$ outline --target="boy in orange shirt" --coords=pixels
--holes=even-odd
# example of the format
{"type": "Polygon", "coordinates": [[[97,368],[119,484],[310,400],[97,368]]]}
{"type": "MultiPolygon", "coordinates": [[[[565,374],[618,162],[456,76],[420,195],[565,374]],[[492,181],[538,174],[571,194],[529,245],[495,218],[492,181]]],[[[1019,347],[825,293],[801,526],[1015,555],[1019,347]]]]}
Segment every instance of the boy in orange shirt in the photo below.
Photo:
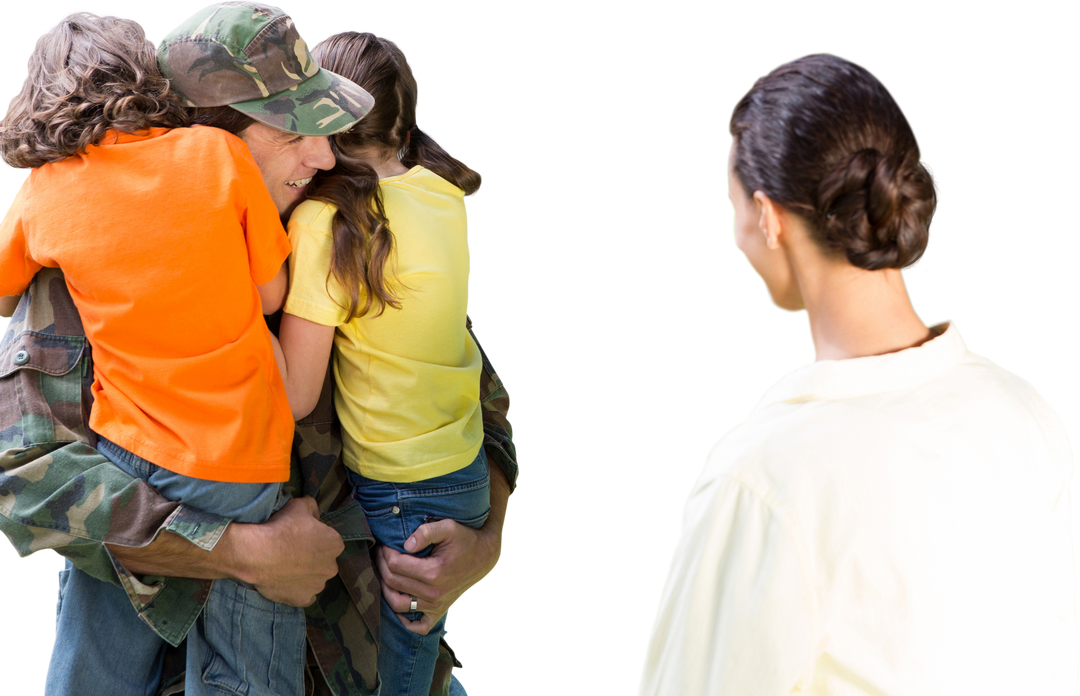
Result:
{"type": "MultiPolygon", "coordinates": [[[[288,479],[293,420],[262,314],[280,309],[288,283],[284,265],[291,248],[257,164],[242,140],[220,129],[187,126],[188,113],[159,70],[154,52],[137,23],[76,13],[40,39],[31,58],[25,87],[12,103],[0,129],[0,153],[11,166],[33,168],[0,227],[0,296],[22,293],[41,266],[61,267],[94,351],[95,377],[90,426],[99,435],[98,449],[119,467],[156,487],[162,495],[241,522],[264,522],[279,505],[281,482],[288,479]]],[[[201,619],[188,634],[188,695],[203,694],[224,687],[252,694],[300,694],[303,687],[304,611],[270,602],[239,582],[216,581],[201,619]]],[[[123,592],[69,567],[62,576],[63,609],[81,617],[58,632],[47,688],[49,694],[151,694],[157,690],[164,642],[136,615],[123,592]],[[127,657],[125,673],[85,673],[71,653],[89,649],[117,651],[127,657]]],[[[246,55],[225,42],[249,39],[255,55],[277,48],[303,62],[290,18],[271,8],[235,3],[207,8],[180,28],[199,27],[178,39],[184,49],[246,55]],[[225,25],[225,36],[203,37],[225,25]]],[[[354,112],[334,125],[347,128],[368,110],[364,92],[309,63],[279,68],[302,82],[315,78],[360,95],[354,112]]],[[[246,110],[264,106],[245,100],[246,110]]]]}

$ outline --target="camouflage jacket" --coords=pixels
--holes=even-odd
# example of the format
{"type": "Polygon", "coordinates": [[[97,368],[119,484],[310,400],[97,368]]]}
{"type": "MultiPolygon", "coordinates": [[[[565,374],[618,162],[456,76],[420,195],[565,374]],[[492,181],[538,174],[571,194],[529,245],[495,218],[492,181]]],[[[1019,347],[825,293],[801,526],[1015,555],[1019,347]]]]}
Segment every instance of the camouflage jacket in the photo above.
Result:
{"type": "MultiPolygon", "coordinates": [[[[24,294],[0,343],[0,528],[22,556],[41,549],[53,549],[96,578],[124,587],[141,617],[171,645],[180,647],[167,658],[162,694],[180,691],[183,638],[205,603],[212,582],[185,578],[137,577],[126,571],[102,544],[142,548],[163,531],[172,532],[209,551],[227,528],[228,520],[162,498],[143,481],[127,476],[95,450],[96,436],[87,426],[93,377],[91,350],[60,271],[44,268],[24,294]]],[[[369,555],[373,541],[361,508],[351,499],[340,460],[341,443],[332,405],[332,378],[327,379],[317,408],[297,425],[292,454],[292,477],[286,485],[292,494],[315,496],[324,522],[339,531],[346,543],[338,562],[339,573],[307,610],[309,693],[355,696],[377,692],[378,581],[369,555]]],[[[500,466],[513,488],[518,470],[507,414],[509,399],[485,354],[480,385],[488,459],[500,466]]],[[[454,654],[444,646],[431,694],[446,694],[454,654]]]]}

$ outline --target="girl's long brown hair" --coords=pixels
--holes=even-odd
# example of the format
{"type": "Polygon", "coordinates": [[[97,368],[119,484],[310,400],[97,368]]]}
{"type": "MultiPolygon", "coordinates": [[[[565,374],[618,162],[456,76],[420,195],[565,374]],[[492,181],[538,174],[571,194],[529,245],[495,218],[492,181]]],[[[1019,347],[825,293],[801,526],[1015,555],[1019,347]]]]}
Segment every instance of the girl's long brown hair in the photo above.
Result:
{"type": "Polygon", "coordinates": [[[386,265],[394,249],[394,239],[384,212],[376,171],[354,155],[360,150],[372,146],[389,151],[397,151],[404,166],[422,165],[471,195],[481,186],[480,175],[452,157],[431,138],[416,127],[417,85],[404,55],[394,43],[367,33],[345,32],[330,37],[316,46],[313,53],[320,66],[352,81],[368,91],[376,100],[372,110],[347,132],[330,138],[338,163],[329,174],[316,177],[309,197],[335,204],[338,210],[333,222],[333,247],[330,273],[349,294],[348,318],[363,316],[374,308],[377,317],[387,306],[400,309],[400,298],[394,293],[386,276],[386,265]],[[365,296],[361,307],[361,289],[365,296]]]}

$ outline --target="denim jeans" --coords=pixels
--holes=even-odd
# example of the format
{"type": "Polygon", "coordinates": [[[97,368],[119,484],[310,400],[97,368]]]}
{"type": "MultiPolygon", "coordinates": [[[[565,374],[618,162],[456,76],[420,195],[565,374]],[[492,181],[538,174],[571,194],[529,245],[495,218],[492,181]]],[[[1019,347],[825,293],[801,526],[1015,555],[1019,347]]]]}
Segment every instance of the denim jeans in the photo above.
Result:
{"type": "MultiPolygon", "coordinates": [[[[348,472],[354,496],[366,513],[373,536],[382,544],[404,553],[404,543],[422,524],[443,519],[451,519],[473,528],[480,528],[486,521],[489,509],[489,474],[486,456],[482,447],[474,461],[463,469],[439,477],[408,483],[383,482],[367,478],[352,471],[348,472]]],[[[445,615],[425,637],[409,632],[382,598],[378,663],[381,685],[380,696],[427,696],[432,681],[440,637],[445,633],[445,615]]],[[[408,612],[403,615],[411,620],[420,620],[422,612],[408,612]]],[[[434,547],[429,546],[412,555],[423,557],[429,555],[434,547]]]]}
{"type": "Polygon", "coordinates": [[[449,688],[449,696],[468,696],[464,688],[454,675],[451,675],[451,680],[449,688]]]}
{"type": "MultiPolygon", "coordinates": [[[[186,696],[215,696],[226,694],[241,696],[300,696],[303,691],[303,667],[306,631],[304,610],[267,600],[251,587],[228,580],[216,580],[205,608],[188,634],[186,696]]],[[[71,566],[70,560],[61,575],[56,637],[47,677],[46,694],[64,696],[152,695],[157,691],[165,642],[140,619],[122,588],[96,579],[71,566]]],[[[244,523],[262,523],[282,503],[279,484],[238,484],[194,479],[161,468],[100,437],[98,449],[120,469],[153,485],[163,496],[244,523]]]]}
{"type": "MultiPolygon", "coordinates": [[[[159,654],[157,661],[141,669],[131,663],[130,657],[122,654],[101,643],[93,643],[83,646],[83,651],[90,652],[83,657],[80,654],[82,668],[93,670],[84,682],[96,684],[96,678],[106,673],[108,683],[120,686],[120,690],[113,692],[124,696],[128,694],[144,694],[152,696],[158,692],[157,682],[161,677],[161,660],[159,654]],[[117,674],[139,674],[149,671],[152,675],[153,688],[146,688],[143,678],[125,688],[123,684],[118,684],[117,674]]],[[[53,639],[56,639],[57,622],[67,589],[67,581],[72,568],[66,559],[64,565],[56,568],[56,586],[53,603],[53,639]]],[[[469,696],[469,689],[457,674],[450,674],[450,696],[469,696]]],[[[138,627],[141,640],[151,641],[158,640],[158,634],[153,632],[150,627],[140,622],[138,627]]],[[[122,597],[116,598],[124,603],[116,605],[119,610],[125,606],[131,610],[131,603],[124,593],[122,597]]],[[[79,693],[92,694],[101,692],[91,689],[79,693]]],[[[80,685],[80,690],[85,690],[85,686],[80,685]]]]}

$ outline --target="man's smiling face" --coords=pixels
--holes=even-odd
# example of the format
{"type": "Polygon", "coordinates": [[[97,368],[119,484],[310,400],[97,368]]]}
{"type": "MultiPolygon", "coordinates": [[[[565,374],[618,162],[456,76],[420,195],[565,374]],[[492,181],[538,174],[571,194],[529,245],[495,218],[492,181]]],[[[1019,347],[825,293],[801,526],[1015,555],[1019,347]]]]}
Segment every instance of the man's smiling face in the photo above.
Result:
{"type": "Polygon", "coordinates": [[[261,171],[264,181],[281,216],[286,221],[293,208],[305,198],[307,187],[317,170],[329,170],[333,168],[335,160],[327,137],[303,136],[281,130],[256,122],[238,133],[247,145],[261,171]]]}

